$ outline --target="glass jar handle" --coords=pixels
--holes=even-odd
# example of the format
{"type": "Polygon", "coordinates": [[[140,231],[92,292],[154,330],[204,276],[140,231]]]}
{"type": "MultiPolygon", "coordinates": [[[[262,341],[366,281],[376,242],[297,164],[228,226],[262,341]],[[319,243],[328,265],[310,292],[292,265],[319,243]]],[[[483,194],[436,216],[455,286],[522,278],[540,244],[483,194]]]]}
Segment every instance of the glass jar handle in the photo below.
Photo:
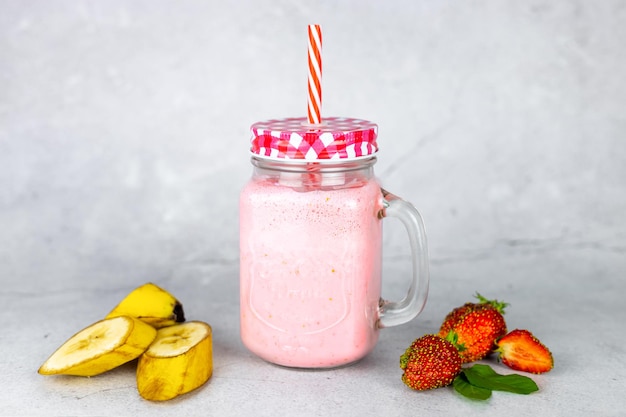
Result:
{"type": "Polygon", "coordinates": [[[378,327],[382,328],[395,326],[406,323],[419,315],[425,306],[428,292],[429,281],[427,241],[424,226],[421,216],[412,204],[382,189],[384,199],[383,203],[384,207],[381,213],[381,217],[396,217],[403,223],[408,234],[412,255],[412,280],[406,296],[401,300],[397,302],[380,299],[378,327]]]}

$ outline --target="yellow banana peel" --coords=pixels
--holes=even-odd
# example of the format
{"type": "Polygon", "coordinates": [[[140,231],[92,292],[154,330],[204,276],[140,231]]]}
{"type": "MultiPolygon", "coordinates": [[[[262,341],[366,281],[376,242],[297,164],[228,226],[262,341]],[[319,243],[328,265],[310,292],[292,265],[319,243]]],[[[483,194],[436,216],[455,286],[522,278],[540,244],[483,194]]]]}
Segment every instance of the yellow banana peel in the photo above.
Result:
{"type": "Polygon", "coordinates": [[[152,283],[147,283],[135,289],[128,294],[111,312],[107,314],[106,318],[121,316],[129,316],[137,318],[149,324],[158,329],[180,323],[185,321],[183,306],[172,294],[152,283]]]}

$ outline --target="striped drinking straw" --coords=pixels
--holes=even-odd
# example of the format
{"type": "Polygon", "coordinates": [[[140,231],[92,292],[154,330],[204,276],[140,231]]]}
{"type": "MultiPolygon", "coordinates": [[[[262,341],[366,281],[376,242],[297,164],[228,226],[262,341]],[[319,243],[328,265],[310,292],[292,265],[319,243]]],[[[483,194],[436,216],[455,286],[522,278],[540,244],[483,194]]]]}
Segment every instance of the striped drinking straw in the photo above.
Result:
{"type": "Polygon", "coordinates": [[[322,93],[321,88],[322,66],[321,52],[322,46],[322,37],[320,25],[308,25],[308,114],[308,124],[321,124],[321,113],[322,93]]]}

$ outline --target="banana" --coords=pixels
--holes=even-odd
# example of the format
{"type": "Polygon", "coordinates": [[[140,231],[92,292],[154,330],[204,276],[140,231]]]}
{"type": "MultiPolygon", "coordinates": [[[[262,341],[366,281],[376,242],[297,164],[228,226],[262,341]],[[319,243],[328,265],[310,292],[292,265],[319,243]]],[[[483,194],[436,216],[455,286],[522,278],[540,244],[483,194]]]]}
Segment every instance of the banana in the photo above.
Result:
{"type": "Polygon", "coordinates": [[[152,283],[147,283],[133,290],[105,317],[129,316],[138,318],[158,329],[164,327],[180,323],[185,321],[184,313],[182,304],[171,294],[163,289],[152,283]]]}
{"type": "Polygon", "coordinates": [[[135,318],[123,316],[99,321],[78,332],[57,349],[41,366],[38,371],[41,375],[54,375],[59,374],[83,376],[94,376],[110,370],[140,356],[154,340],[157,332],[152,326],[135,318]]]}
{"type": "Polygon", "coordinates": [[[162,401],[171,399],[191,391],[203,385],[211,377],[213,368],[212,357],[212,330],[208,324],[198,321],[192,321],[159,329],[155,339],[146,352],[140,356],[137,367],[137,387],[140,394],[144,399],[155,401],[162,401]]]}

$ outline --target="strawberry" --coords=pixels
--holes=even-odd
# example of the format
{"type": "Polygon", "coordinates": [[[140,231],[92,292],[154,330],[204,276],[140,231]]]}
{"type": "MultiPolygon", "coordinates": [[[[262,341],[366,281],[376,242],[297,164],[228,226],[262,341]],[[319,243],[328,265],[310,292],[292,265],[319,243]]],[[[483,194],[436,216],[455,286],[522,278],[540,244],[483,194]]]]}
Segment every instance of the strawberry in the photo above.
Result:
{"type": "Polygon", "coordinates": [[[415,390],[428,390],[446,386],[452,383],[454,379],[461,371],[461,359],[457,347],[450,341],[433,334],[429,334],[416,339],[400,358],[400,366],[404,371],[402,376],[402,380],[406,385],[415,390]]]}
{"type": "Polygon", "coordinates": [[[553,367],[554,363],[552,355],[548,348],[544,345],[530,332],[526,330],[515,329],[498,340],[497,345],[497,351],[500,355],[500,360],[506,365],[515,370],[538,374],[550,371],[553,367]]]}
{"type": "Polygon", "coordinates": [[[463,363],[471,362],[482,359],[490,353],[495,347],[495,341],[507,333],[506,324],[503,315],[506,304],[495,300],[488,300],[477,293],[478,303],[467,303],[451,311],[444,320],[438,333],[440,337],[445,337],[451,332],[456,333],[458,345],[465,347],[460,353],[463,363]]]}

